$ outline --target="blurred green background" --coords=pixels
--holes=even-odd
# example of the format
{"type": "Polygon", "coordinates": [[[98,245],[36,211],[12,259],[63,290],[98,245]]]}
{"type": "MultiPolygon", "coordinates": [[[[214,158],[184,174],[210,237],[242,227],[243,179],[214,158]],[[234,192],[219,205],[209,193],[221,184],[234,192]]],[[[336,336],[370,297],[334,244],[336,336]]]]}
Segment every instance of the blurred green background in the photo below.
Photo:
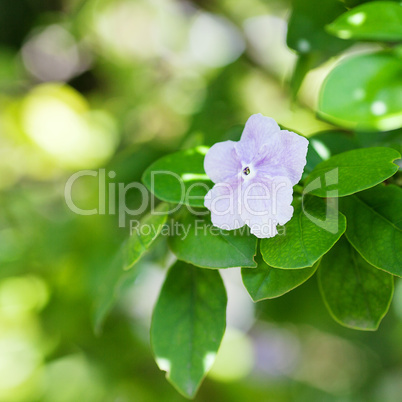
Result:
{"type": "MultiPolygon", "coordinates": [[[[290,3],[286,1],[250,0],[86,0],[0,0],[0,401],[96,402],[101,401],[183,401],[154,363],[149,344],[150,315],[167,268],[172,259],[163,240],[143,262],[140,276],[115,274],[111,269],[113,257],[128,234],[128,228],[119,228],[117,214],[81,216],[73,213],[64,202],[64,187],[68,178],[79,170],[104,168],[117,174],[106,178],[106,184],[138,182],[144,169],[159,156],[186,147],[237,138],[250,114],[260,112],[306,135],[333,128],[315,117],[318,91],[324,78],[335,62],[330,51],[303,80],[297,101],[292,101],[292,74],[297,57],[285,44],[290,3]],[[104,302],[107,309],[115,305],[98,335],[93,331],[94,311],[104,302]]],[[[238,269],[222,272],[229,293],[228,327],[217,361],[195,400],[204,401],[399,401],[402,391],[402,285],[398,281],[392,307],[376,333],[364,333],[343,328],[332,320],[320,299],[315,278],[281,298],[254,305],[242,285],[238,269]]],[[[81,208],[98,208],[99,184],[97,177],[84,177],[73,185],[74,202],[81,208]]],[[[134,190],[127,193],[126,204],[134,209],[140,201],[140,194],[134,190]]],[[[347,47],[333,43],[334,54],[347,47]]],[[[107,191],[106,208],[113,196],[107,191]]]]}

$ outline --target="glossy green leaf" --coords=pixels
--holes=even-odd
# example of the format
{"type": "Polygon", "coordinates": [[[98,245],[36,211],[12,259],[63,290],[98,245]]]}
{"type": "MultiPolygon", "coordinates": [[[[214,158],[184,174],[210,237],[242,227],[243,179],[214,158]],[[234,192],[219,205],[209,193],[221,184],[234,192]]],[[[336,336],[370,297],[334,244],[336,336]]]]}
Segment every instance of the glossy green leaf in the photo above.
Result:
{"type": "Polygon", "coordinates": [[[315,272],[319,264],[319,260],[311,267],[300,269],[289,270],[274,268],[266,264],[262,257],[260,255],[256,258],[258,265],[256,269],[242,268],[241,272],[243,283],[254,302],[257,302],[266,299],[270,299],[278,297],[292,290],[307,281],[315,272]]]}
{"type": "Polygon", "coordinates": [[[197,148],[177,152],[163,157],[155,162],[147,168],[143,175],[142,180],[146,186],[155,196],[164,201],[179,204],[184,204],[196,207],[204,207],[204,198],[206,194],[213,185],[205,173],[203,165],[205,155],[208,149],[205,147],[195,147],[197,148]]]}
{"type": "Polygon", "coordinates": [[[363,40],[386,41],[402,41],[402,6],[398,3],[390,1],[384,1],[382,2],[372,2],[361,5],[341,15],[332,23],[327,26],[327,31],[340,38],[346,39],[363,40]]]}
{"type": "Polygon", "coordinates": [[[284,233],[280,233],[275,237],[261,240],[260,245],[261,252],[264,259],[267,264],[275,268],[292,269],[310,267],[329,251],[346,229],[346,218],[332,206],[332,201],[326,202],[319,198],[306,196],[303,201],[299,198],[295,198],[293,202],[294,212],[292,219],[283,227],[284,233]]]}
{"type": "Polygon", "coordinates": [[[339,126],[356,130],[375,130],[383,131],[395,129],[402,126],[402,89],[401,56],[391,52],[376,52],[378,53],[362,54],[350,57],[342,61],[330,72],[321,88],[318,111],[319,117],[339,126]]]}
{"type": "Polygon", "coordinates": [[[323,257],[318,273],[319,284],[322,296],[329,311],[335,320],[341,324],[350,328],[364,330],[376,330],[389,308],[393,294],[393,277],[387,273],[377,269],[366,262],[353,248],[343,236],[330,252],[323,257]]]}
{"type": "Polygon", "coordinates": [[[172,225],[172,234],[169,238],[169,245],[177,258],[201,267],[210,268],[253,267],[257,267],[254,258],[256,252],[257,238],[250,234],[246,226],[233,231],[222,230],[216,227],[204,216],[196,216],[191,214],[186,211],[182,211],[178,217],[178,221],[172,225]]]}
{"type": "Polygon", "coordinates": [[[132,233],[125,243],[122,250],[124,254],[123,269],[130,269],[142,256],[149,248],[158,236],[167,220],[168,214],[170,207],[168,203],[160,203],[155,209],[155,211],[151,212],[140,220],[131,224],[131,229],[132,233]]]}
{"type": "Polygon", "coordinates": [[[399,153],[394,149],[382,147],[358,149],[342,153],[334,156],[327,160],[322,162],[316,166],[307,178],[305,184],[305,192],[322,197],[341,197],[355,193],[372,187],[382,182],[396,173],[398,167],[393,161],[401,157],[399,153]]]}
{"type": "Polygon", "coordinates": [[[346,235],[349,241],[370,264],[391,273],[402,277],[402,189],[393,185],[380,185],[373,188],[349,197],[343,198],[340,205],[342,212],[346,215],[348,222],[348,226],[346,231],[346,235]]]}
{"type": "Polygon", "coordinates": [[[166,371],[167,378],[180,393],[189,398],[194,397],[203,379],[212,365],[224,334],[226,323],[226,309],[227,299],[224,284],[218,272],[199,268],[179,261],[170,269],[161,291],[153,313],[151,332],[151,342],[156,361],[160,369],[166,371]]]}

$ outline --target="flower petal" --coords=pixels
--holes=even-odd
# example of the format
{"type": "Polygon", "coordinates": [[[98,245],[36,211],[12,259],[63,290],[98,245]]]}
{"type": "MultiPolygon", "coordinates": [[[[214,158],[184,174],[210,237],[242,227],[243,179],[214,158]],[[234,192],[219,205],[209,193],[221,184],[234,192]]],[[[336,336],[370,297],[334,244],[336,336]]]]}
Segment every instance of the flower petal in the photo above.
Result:
{"type": "Polygon", "coordinates": [[[205,197],[204,202],[205,207],[211,211],[211,220],[214,226],[216,226],[222,229],[229,230],[237,229],[241,227],[245,224],[239,212],[239,204],[238,200],[241,195],[239,191],[240,187],[240,181],[236,180],[229,183],[218,183],[209,191],[205,197]]]}
{"type": "Polygon", "coordinates": [[[277,176],[284,176],[288,177],[293,185],[297,184],[300,181],[306,161],[306,157],[308,145],[308,140],[305,138],[295,133],[285,130],[281,130],[276,138],[275,136],[276,141],[269,144],[264,145],[260,155],[261,159],[255,162],[255,168],[257,168],[259,174],[272,177],[277,176]]]}
{"type": "Polygon", "coordinates": [[[244,222],[250,227],[253,234],[260,238],[273,237],[278,233],[276,227],[278,224],[283,225],[291,219],[293,214],[293,208],[291,205],[293,197],[293,189],[290,180],[286,177],[281,176],[270,179],[262,179],[258,177],[251,182],[245,182],[242,187],[242,204],[241,216],[244,222]]]}
{"type": "Polygon", "coordinates": [[[215,183],[223,182],[236,175],[241,171],[241,164],[235,149],[235,142],[231,141],[226,141],[214,144],[207,153],[204,160],[204,169],[209,178],[215,183]]]}
{"type": "Polygon", "coordinates": [[[280,128],[273,118],[266,117],[261,114],[253,114],[247,121],[240,140],[235,146],[240,159],[244,164],[251,163],[258,154],[264,144],[270,145],[276,138],[280,128]]]}

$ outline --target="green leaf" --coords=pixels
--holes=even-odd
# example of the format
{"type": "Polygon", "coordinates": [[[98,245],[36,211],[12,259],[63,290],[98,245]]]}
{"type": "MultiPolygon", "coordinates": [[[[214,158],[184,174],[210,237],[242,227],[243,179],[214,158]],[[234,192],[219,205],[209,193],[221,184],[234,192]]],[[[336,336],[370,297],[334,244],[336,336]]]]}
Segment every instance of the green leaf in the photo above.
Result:
{"type": "Polygon", "coordinates": [[[353,134],[347,132],[335,130],[329,130],[327,131],[317,132],[309,138],[310,145],[312,145],[328,155],[325,159],[327,159],[331,156],[358,148],[359,144],[357,140],[353,134]]]}
{"type": "Polygon", "coordinates": [[[196,207],[204,207],[204,198],[206,194],[213,185],[205,173],[203,165],[205,155],[208,150],[206,147],[198,147],[191,149],[177,152],[163,157],[155,162],[147,168],[143,175],[142,180],[145,185],[155,196],[164,201],[179,204],[183,204],[196,207]]]}
{"type": "Polygon", "coordinates": [[[320,117],[336,125],[355,130],[363,130],[386,131],[402,127],[402,89],[401,56],[391,52],[378,52],[369,54],[362,54],[348,58],[342,61],[330,72],[321,88],[318,111],[320,117]]]}
{"type": "Polygon", "coordinates": [[[385,132],[357,132],[356,135],[358,141],[361,147],[369,147],[382,146],[392,148],[396,150],[402,155],[402,129],[398,129],[393,131],[385,132]]]}
{"type": "Polygon", "coordinates": [[[290,85],[292,98],[294,101],[297,97],[298,92],[302,84],[305,77],[309,71],[317,65],[321,61],[317,54],[310,53],[303,53],[298,56],[292,75],[290,85]]]}
{"type": "Polygon", "coordinates": [[[243,283],[254,302],[257,302],[266,299],[270,299],[278,297],[292,290],[307,281],[315,272],[319,264],[318,260],[313,266],[302,269],[292,270],[287,270],[274,268],[266,264],[260,255],[258,255],[257,260],[258,266],[256,269],[242,268],[241,272],[243,283]]]}
{"type": "Polygon", "coordinates": [[[318,152],[311,139],[310,139],[307,153],[306,158],[306,165],[304,169],[302,179],[304,179],[319,163],[323,161],[322,157],[318,152]]]}
{"type": "Polygon", "coordinates": [[[284,234],[279,233],[276,237],[261,240],[260,247],[262,255],[266,263],[272,267],[286,269],[293,269],[309,267],[319,260],[323,255],[329,251],[346,229],[346,218],[331,205],[332,201],[327,202],[317,197],[305,196],[303,202],[301,198],[295,198],[293,202],[294,212],[292,219],[284,226],[284,234]]]}
{"type": "Polygon", "coordinates": [[[287,37],[287,45],[291,48],[302,54],[311,53],[315,52],[320,54],[321,62],[327,58],[343,50],[350,45],[346,42],[332,36],[325,31],[325,26],[347,9],[337,0],[293,0],[292,5],[292,13],[289,19],[287,37]]]}
{"type": "MultiPolygon", "coordinates": [[[[360,4],[370,2],[374,0],[340,0],[349,8],[355,7],[358,6],[360,4]]],[[[376,0],[380,2],[388,1],[390,0],[376,0]]],[[[397,2],[400,0],[395,0],[393,1],[397,2]]]]}
{"type": "Polygon", "coordinates": [[[169,238],[169,245],[177,258],[198,266],[206,268],[212,268],[251,267],[257,267],[253,257],[256,253],[257,238],[250,234],[247,225],[241,228],[233,231],[222,230],[213,226],[211,222],[203,216],[195,216],[183,210],[179,215],[176,223],[171,226],[172,234],[169,238]]]}
{"type": "Polygon", "coordinates": [[[346,233],[347,238],[360,254],[372,265],[402,278],[402,189],[392,185],[386,186],[380,185],[373,188],[349,197],[343,198],[340,205],[342,212],[346,215],[348,222],[346,233]]]}
{"type": "Polygon", "coordinates": [[[307,162],[303,172],[302,180],[304,180],[319,163],[336,154],[358,148],[359,146],[358,142],[354,136],[349,133],[338,131],[333,131],[324,131],[313,134],[309,139],[309,145],[306,158],[307,162]]]}
{"type": "Polygon", "coordinates": [[[191,265],[179,261],[170,269],[161,291],[153,313],[151,332],[151,342],[156,361],[160,369],[166,371],[167,378],[177,390],[185,396],[191,398],[195,395],[203,379],[213,363],[224,333],[226,324],[226,310],[227,298],[224,285],[218,272],[197,268],[191,265]]]}
{"type": "Polygon", "coordinates": [[[334,319],[342,325],[353,329],[368,330],[376,330],[389,308],[393,294],[393,277],[386,273],[373,267],[360,257],[343,236],[330,252],[323,257],[318,272],[318,277],[321,293],[327,307],[334,319]]]}
{"type": "Polygon", "coordinates": [[[142,256],[149,248],[158,236],[167,220],[168,214],[170,207],[168,203],[160,203],[155,209],[155,211],[149,213],[138,222],[131,225],[132,234],[123,245],[122,252],[124,253],[123,262],[123,269],[130,269],[142,256]]]}
{"type": "Polygon", "coordinates": [[[104,320],[112,308],[122,289],[128,283],[134,282],[141,270],[143,265],[137,264],[158,237],[167,219],[169,209],[169,205],[165,203],[161,203],[155,209],[155,211],[150,213],[143,217],[133,229],[132,235],[123,243],[118,252],[110,263],[105,265],[100,275],[100,285],[95,299],[94,314],[93,313],[95,331],[100,332],[104,320]],[[129,268],[133,268],[128,272],[129,268]]]}
{"type": "Polygon", "coordinates": [[[401,4],[390,1],[384,1],[382,2],[372,2],[361,5],[341,15],[332,23],[327,26],[327,31],[336,36],[343,39],[365,40],[384,41],[402,41],[402,8],[401,4]]]}
{"type": "Polygon", "coordinates": [[[135,264],[134,268],[128,271],[123,269],[126,265],[126,244],[124,243],[112,261],[98,268],[102,270],[100,274],[99,286],[95,296],[93,312],[92,316],[94,329],[97,334],[101,332],[104,321],[116,302],[120,294],[125,286],[130,283],[134,283],[144,266],[141,261],[135,264]]]}
{"type": "Polygon", "coordinates": [[[397,172],[398,166],[392,162],[402,156],[394,149],[382,147],[376,147],[374,148],[358,149],[342,153],[334,156],[329,159],[322,162],[316,166],[307,178],[305,184],[305,192],[322,197],[341,197],[355,193],[377,185],[397,172]]]}

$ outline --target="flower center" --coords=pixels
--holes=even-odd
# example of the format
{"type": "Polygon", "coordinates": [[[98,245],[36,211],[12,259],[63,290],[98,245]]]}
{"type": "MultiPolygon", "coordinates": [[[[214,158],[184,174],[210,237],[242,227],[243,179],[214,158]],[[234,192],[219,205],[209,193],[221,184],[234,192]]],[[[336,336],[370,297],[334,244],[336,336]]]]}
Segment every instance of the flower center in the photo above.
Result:
{"type": "Polygon", "coordinates": [[[246,176],[250,174],[250,170],[249,167],[247,167],[243,169],[243,174],[246,175],[246,176]]]}

